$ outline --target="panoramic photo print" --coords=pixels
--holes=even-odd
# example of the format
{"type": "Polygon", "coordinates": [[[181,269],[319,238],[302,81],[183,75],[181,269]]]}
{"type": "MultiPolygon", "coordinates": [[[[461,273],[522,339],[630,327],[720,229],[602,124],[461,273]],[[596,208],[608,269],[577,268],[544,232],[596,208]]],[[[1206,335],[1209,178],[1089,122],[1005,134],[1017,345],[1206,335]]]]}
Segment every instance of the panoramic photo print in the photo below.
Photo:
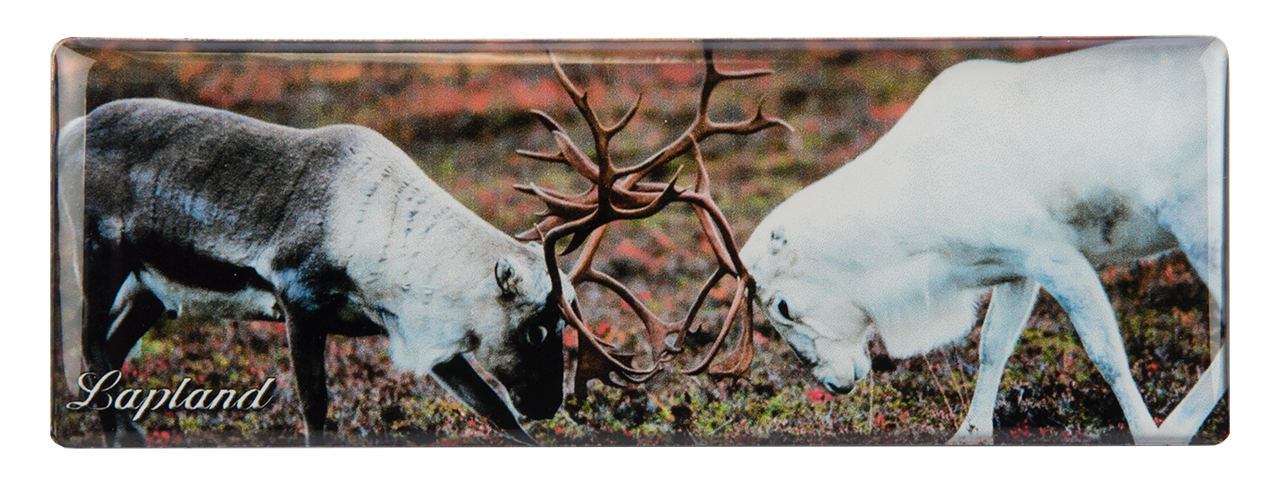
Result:
{"type": "Polygon", "coordinates": [[[266,42],[69,39],[54,48],[52,438],[65,447],[993,445],[1215,445],[1228,437],[1226,234],[1227,52],[1213,37],[706,41],[266,42]]]}

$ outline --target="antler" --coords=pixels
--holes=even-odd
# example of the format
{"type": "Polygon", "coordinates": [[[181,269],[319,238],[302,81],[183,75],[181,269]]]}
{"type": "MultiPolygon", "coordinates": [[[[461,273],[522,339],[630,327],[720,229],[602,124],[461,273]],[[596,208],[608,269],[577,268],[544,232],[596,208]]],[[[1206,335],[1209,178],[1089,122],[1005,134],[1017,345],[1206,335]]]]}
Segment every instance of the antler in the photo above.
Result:
{"type": "Polygon", "coordinates": [[[559,278],[553,276],[553,292],[568,323],[578,330],[581,351],[576,386],[595,377],[614,385],[610,372],[632,382],[641,382],[655,375],[667,361],[683,350],[684,338],[711,290],[727,275],[736,278],[736,292],[722,328],[713,346],[699,363],[683,371],[689,374],[745,375],[752,356],[752,312],[748,298],[755,284],[743,265],[726,218],[710,196],[710,182],[698,142],[717,134],[751,134],[777,125],[795,131],[782,120],[764,115],[759,107],[752,118],[734,123],[719,123],[708,118],[711,93],[721,82],[765,76],[773,72],[765,69],[727,72],[716,69],[710,48],[704,51],[706,72],[694,121],[681,136],[640,163],[626,167],[616,166],[609,151],[609,141],[635,117],[643,97],[638,97],[621,119],[611,126],[603,125],[588,100],[587,93],[574,85],[551,53],[547,52],[558,79],[589,127],[595,146],[595,160],[585,154],[552,117],[538,110],[531,111],[553,135],[559,149],[555,154],[520,150],[517,154],[531,159],[568,165],[592,185],[582,193],[568,194],[530,184],[514,186],[519,191],[537,196],[547,205],[537,226],[516,238],[543,241],[546,261],[550,273],[558,273],[556,242],[565,237],[571,237],[561,256],[585,246],[584,252],[568,277],[571,284],[594,283],[617,294],[635,313],[645,327],[650,350],[654,351],[649,367],[640,368],[630,365],[634,355],[618,352],[616,347],[600,339],[582,319],[578,306],[565,300],[559,278]],[[719,265],[715,273],[707,280],[682,323],[669,324],[656,317],[624,284],[592,267],[609,222],[617,221],[649,217],[674,202],[692,205],[719,265]],[[666,183],[641,182],[647,173],[692,150],[698,168],[693,189],[676,185],[681,169],[666,183]],[[711,365],[743,305],[747,307],[741,336],[732,354],[719,364],[711,365]],[[666,343],[670,334],[676,334],[674,344],[666,343]]]}

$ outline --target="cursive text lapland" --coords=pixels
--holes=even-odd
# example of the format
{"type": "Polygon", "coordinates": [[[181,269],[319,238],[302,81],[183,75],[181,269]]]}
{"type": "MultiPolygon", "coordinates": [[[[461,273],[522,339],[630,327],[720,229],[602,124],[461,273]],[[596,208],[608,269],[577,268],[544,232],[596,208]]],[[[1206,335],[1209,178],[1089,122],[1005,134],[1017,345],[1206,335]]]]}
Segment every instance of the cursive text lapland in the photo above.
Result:
{"type": "Polygon", "coordinates": [[[233,389],[207,389],[199,388],[188,390],[187,386],[191,381],[190,377],[184,378],[175,389],[149,389],[122,388],[114,397],[110,392],[123,379],[119,370],[112,370],[99,378],[95,372],[82,373],[77,382],[85,398],[65,404],[66,408],[75,411],[87,409],[100,410],[111,408],[118,410],[135,410],[132,421],[139,421],[150,411],[165,409],[170,410],[233,410],[250,411],[264,408],[273,400],[276,378],[267,378],[261,387],[250,389],[240,392],[233,389]]]}

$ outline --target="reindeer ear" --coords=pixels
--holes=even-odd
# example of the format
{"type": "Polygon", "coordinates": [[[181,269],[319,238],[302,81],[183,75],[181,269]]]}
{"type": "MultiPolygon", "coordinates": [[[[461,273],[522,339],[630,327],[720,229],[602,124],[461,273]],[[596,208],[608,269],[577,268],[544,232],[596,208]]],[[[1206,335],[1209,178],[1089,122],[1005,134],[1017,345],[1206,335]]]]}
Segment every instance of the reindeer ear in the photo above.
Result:
{"type": "Polygon", "coordinates": [[[776,254],[786,245],[787,241],[784,228],[783,226],[778,226],[772,230],[768,247],[769,252],[772,256],[776,254]]]}
{"type": "Polygon", "coordinates": [[[494,269],[496,282],[504,296],[513,297],[521,294],[521,276],[516,266],[512,264],[511,260],[506,257],[502,257],[496,264],[494,269]]]}

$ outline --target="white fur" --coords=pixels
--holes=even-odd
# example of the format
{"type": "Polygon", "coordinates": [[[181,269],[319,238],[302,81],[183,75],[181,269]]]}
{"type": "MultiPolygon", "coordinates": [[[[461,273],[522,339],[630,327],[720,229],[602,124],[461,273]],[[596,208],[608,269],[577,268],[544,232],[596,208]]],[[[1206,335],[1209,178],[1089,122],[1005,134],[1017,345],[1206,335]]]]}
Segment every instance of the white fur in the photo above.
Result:
{"type": "MultiPolygon", "coordinates": [[[[975,321],[974,308],[981,294],[997,287],[983,332],[982,363],[975,402],[955,442],[990,442],[992,410],[1001,372],[1042,285],[1065,307],[1095,364],[1115,390],[1138,443],[1187,442],[1209,411],[1197,408],[1175,428],[1157,429],[1134,384],[1114,316],[1092,265],[1127,260],[1181,247],[1217,301],[1222,299],[1222,191],[1225,49],[1212,38],[1125,41],[1021,64],[986,61],[967,61],[942,72],[891,131],[858,159],[788,199],[761,223],[741,253],[758,283],[757,303],[828,388],[844,391],[870,371],[865,342],[874,330],[895,358],[921,354],[963,336],[975,321]]],[[[1220,397],[1226,381],[1212,376],[1203,401],[1220,397]]]]}

